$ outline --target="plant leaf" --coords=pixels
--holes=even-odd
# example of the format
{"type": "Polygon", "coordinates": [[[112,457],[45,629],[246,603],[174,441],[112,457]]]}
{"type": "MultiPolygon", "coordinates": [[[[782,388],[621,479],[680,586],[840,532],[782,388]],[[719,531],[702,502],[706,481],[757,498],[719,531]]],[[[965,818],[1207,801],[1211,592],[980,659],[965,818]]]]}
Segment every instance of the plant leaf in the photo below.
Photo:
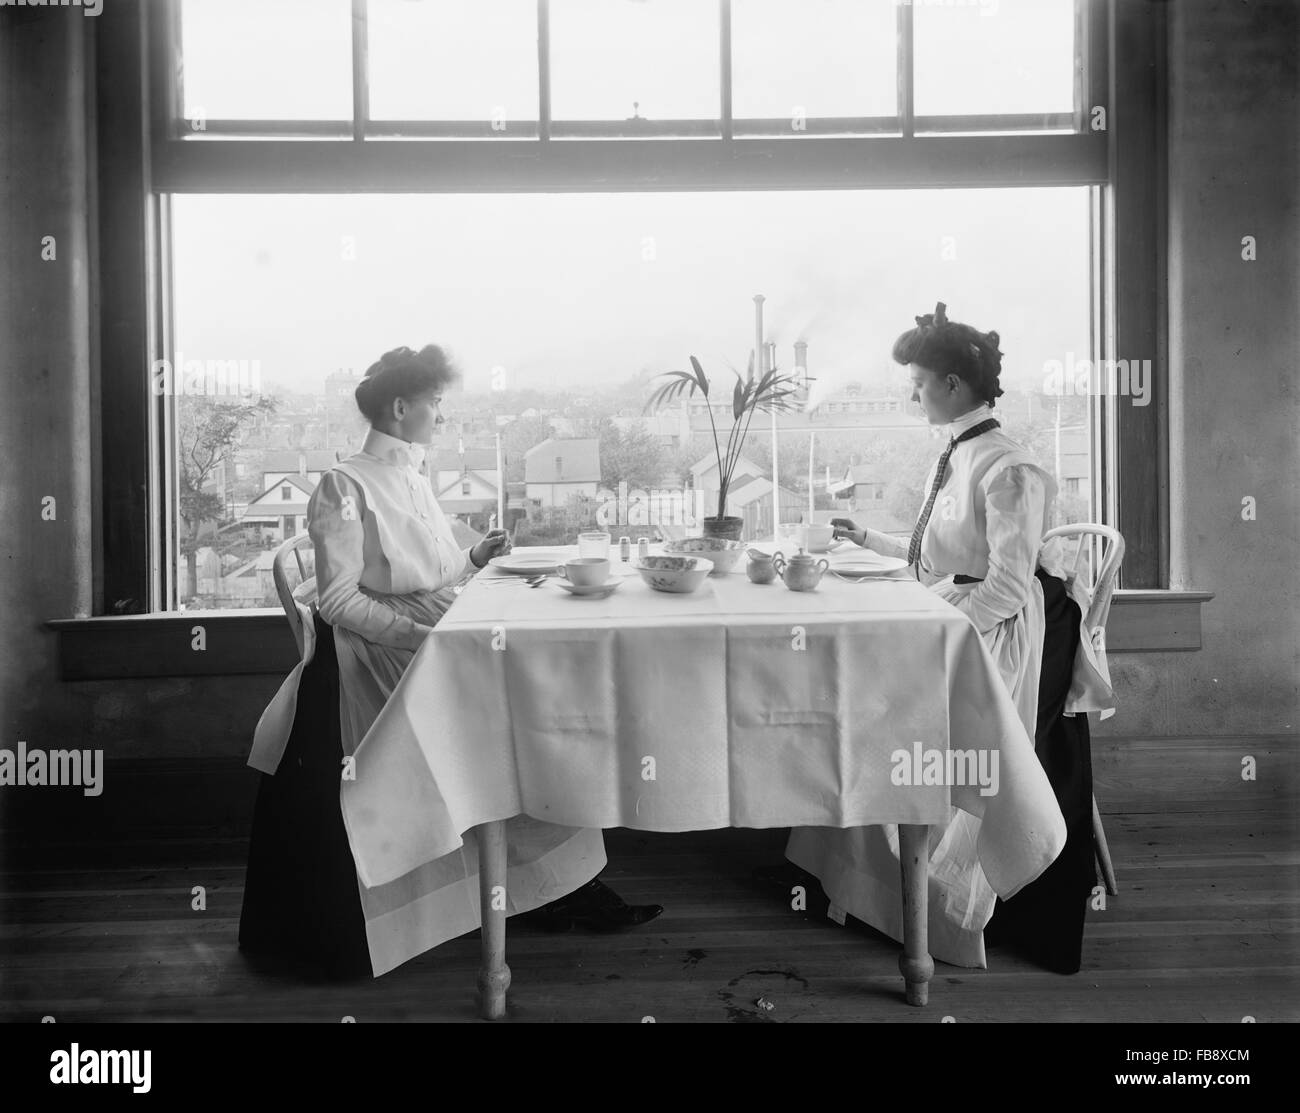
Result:
{"type": "Polygon", "coordinates": [[[655,390],[646,404],[644,412],[648,413],[679,397],[688,389],[693,394],[698,382],[690,373],[681,371],[664,372],[660,377],[669,380],[655,390]]]}
{"type": "Polygon", "coordinates": [[[709,382],[698,359],[692,355],[689,359],[695,374],[695,378],[699,385],[702,394],[707,400],[709,393],[709,382]]]}
{"type": "Polygon", "coordinates": [[[733,393],[733,419],[739,421],[745,409],[746,399],[746,391],[744,382],[738,375],[733,393]]]}

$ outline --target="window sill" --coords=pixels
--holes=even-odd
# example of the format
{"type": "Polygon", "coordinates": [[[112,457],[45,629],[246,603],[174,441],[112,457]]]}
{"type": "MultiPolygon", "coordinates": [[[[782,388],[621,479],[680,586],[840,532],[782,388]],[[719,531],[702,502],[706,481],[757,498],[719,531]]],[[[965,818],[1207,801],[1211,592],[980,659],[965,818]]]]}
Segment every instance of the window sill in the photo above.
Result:
{"type": "Polygon", "coordinates": [[[277,608],[228,611],[190,611],[177,613],[50,620],[46,625],[58,634],[61,677],[64,681],[247,674],[287,674],[298,661],[298,652],[283,611],[277,608]]]}
{"type": "MultiPolygon", "coordinates": [[[[51,620],[46,625],[58,634],[61,677],[66,681],[218,675],[287,674],[299,660],[284,613],[277,609],[249,609],[236,611],[194,611],[164,615],[113,616],[51,620]]],[[[1201,646],[1201,607],[1214,597],[1210,592],[1136,590],[1115,592],[1105,642],[1109,653],[1200,650],[1201,646]]]]}
{"type": "Polygon", "coordinates": [[[1211,592],[1156,590],[1117,590],[1114,595],[1106,632],[1106,647],[1108,654],[1134,652],[1189,651],[1202,649],[1201,632],[1201,607],[1215,597],[1211,592]]]}

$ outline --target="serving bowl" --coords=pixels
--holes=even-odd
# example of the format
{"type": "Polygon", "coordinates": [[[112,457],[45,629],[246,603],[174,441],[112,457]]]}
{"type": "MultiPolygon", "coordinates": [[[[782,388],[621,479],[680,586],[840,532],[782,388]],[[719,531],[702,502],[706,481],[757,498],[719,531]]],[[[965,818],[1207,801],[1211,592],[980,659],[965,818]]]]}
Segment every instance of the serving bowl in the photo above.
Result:
{"type": "Polygon", "coordinates": [[[671,540],[664,543],[664,553],[668,555],[697,555],[713,563],[713,575],[724,575],[730,573],[742,556],[744,548],[741,542],[717,537],[699,537],[671,540]]]}
{"type": "Polygon", "coordinates": [[[699,557],[682,555],[657,555],[641,558],[636,564],[637,571],[648,586],[655,590],[672,593],[691,593],[699,587],[713,570],[713,561],[699,557]]]}

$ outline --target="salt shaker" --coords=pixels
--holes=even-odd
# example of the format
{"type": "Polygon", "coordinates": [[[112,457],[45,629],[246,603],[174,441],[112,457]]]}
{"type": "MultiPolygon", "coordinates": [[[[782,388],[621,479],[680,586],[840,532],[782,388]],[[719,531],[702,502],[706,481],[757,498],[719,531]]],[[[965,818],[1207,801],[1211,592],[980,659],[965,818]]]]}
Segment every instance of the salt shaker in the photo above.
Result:
{"type": "Polygon", "coordinates": [[[630,538],[627,536],[622,536],[619,541],[620,553],[620,560],[624,563],[630,562],[631,552],[630,538]]]}
{"type": "Polygon", "coordinates": [[[645,536],[638,539],[638,558],[643,559],[649,556],[649,540],[645,536]]]}

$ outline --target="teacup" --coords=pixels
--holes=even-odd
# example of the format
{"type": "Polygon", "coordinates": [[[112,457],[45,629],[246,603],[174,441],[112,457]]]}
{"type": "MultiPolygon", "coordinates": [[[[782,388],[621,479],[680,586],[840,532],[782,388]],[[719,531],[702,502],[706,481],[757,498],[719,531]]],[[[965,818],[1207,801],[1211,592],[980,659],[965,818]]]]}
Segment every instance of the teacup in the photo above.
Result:
{"type": "Polygon", "coordinates": [[[556,568],[556,574],[578,587],[591,587],[603,585],[608,580],[610,569],[609,558],[579,557],[570,560],[556,568]]]}
{"type": "Polygon", "coordinates": [[[806,551],[814,553],[826,552],[834,541],[834,529],[831,525],[806,524],[799,528],[806,551]]]}

